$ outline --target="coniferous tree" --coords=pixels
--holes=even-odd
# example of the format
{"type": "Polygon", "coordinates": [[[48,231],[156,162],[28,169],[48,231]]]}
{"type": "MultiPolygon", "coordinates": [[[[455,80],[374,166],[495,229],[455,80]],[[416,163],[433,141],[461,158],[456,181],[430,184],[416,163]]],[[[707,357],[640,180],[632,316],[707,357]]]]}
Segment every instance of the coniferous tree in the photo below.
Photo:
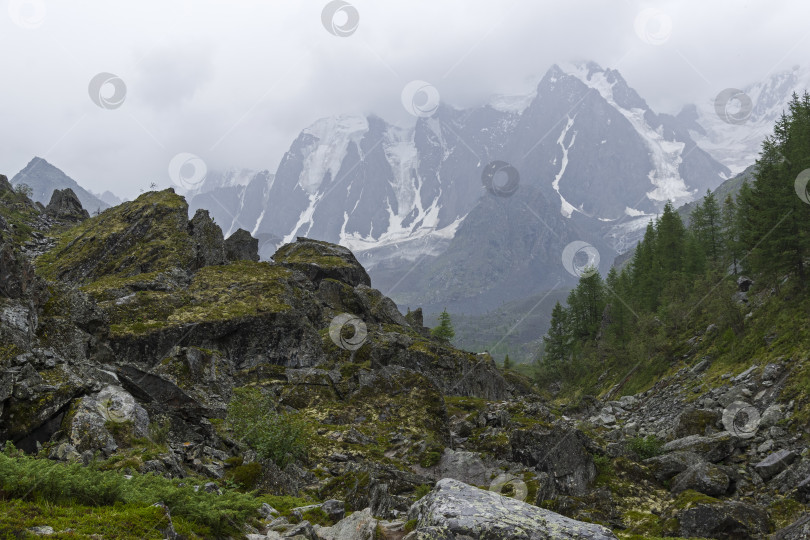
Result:
{"type": "Polygon", "coordinates": [[[508,352],[505,356],[504,360],[503,365],[504,370],[509,370],[513,368],[512,363],[509,357],[508,352]]]}
{"type": "Polygon", "coordinates": [[[708,190],[702,201],[691,214],[690,229],[695,236],[698,243],[712,264],[716,266],[719,262],[721,250],[721,211],[714,195],[708,190]]]}
{"type": "Polygon", "coordinates": [[[741,258],[742,246],[740,240],[740,229],[738,207],[733,196],[730,193],[725,200],[722,208],[721,217],[721,226],[722,250],[724,266],[732,268],[732,272],[736,275],[739,269],[739,262],[741,258]]]}
{"type": "Polygon", "coordinates": [[[605,305],[605,292],[601,276],[597,271],[586,271],[580,279],[578,285],[568,296],[568,312],[570,328],[573,336],[579,339],[591,339],[597,335],[605,305]]]}
{"type": "Polygon", "coordinates": [[[455,335],[455,333],[450,316],[445,308],[439,316],[439,325],[431,330],[431,334],[435,337],[448,341],[452,340],[455,335]]]}
{"type": "Polygon", "coordinates": [[[547,333],[543,338],[544,344],[543,362],[554,370],[562,366],[569,356],[569,350],[571,338],[567,326],[567,314],[565,309],[558,301],[553,308],[551,316],[550,327],[547,333]]]}

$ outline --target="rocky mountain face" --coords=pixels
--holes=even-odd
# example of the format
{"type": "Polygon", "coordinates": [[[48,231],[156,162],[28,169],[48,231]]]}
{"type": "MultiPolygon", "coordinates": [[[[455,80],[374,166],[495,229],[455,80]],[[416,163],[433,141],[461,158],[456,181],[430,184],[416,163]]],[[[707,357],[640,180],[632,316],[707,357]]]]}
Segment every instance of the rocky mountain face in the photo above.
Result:
{"type": "Polygon", "coordinates": [[[229,231],[241,227],[260,239],[261,256],[269,257],[278,245],[303,235],[350,247],[375,278],[375,282],[401,305],[422,304],[428,310],[453,305],[464,311],[480,309],[494,296],[507,301],[523,295],[515,280],[528,276],[530,285],[544,288],[576,281],[563,267],[559,257],[571,239],[581,239],[599,248],[605,267],[616,251],[625,251],[638,237],[647,221],[670,199],[680,204],[720,184],[730,171],[701,149],[675,117],[655,114],[617,72],[591,63],[564,69],[553,65],[531,95],[516,101],[499,99],[485,106],[461,111],[439,103],[433,116],[418,118],[413,128],[396,128],[377,116],[323,118],[299,134],[274,174],[259,172],[245,185],[200,191],[191,201],[192,209],[205,208],[229,231]],[[507,194],[497,189],[504,173],[495,176],[495,189],[487,190],[481,177],[494,160],[514,167],[517,191],[507,194]],[[431,269],[418,278],[410,272],[417,260],[431,269]],[[522,263],[514,271],[498,261],[506,255],[522,263]],[[471,282],[461,277],[458,272],[479,276],[471,282]],[[502,229],[507,212],[511,223],[502,229]]]}
{"type": "MultiPolygon", "coordinates": [[[[806,396],[797,390],[807,372],[807,360],[782,360],[709,380],[705,374],[711,359],[679,371],[638,395],[585,397],[576,405],[547,402],[524,377],[497,369],[489,356],[466,353],[428,335],[418,310],[402,316],[393,301],[379,292],[350,249],[302,237],[279,248],[269,262],[257,262],[258,241],[242,230],[226,237],[206,211],[197,211],[189,221],[186,201],[171,191],[150,192],[92,218],[79,216],[69,192],[53,196],[68,213],[44,211],[0,176],[0,437],[40,458],[131,474],[182,479],[214,494],[238,486],[276,495],[306,497],[311,504],[279,510],[256,498],[254,517],[238,526],[247,538],[370,539],[593,539],[653,537],[760,538],[779,528],[776,538],[799,539],[805,533],[810,463],[806,442],[806,396]],[[295,412],[310,428],[306,454],[282,466],[264,457],[227,427],[231,401],[244,389],[258,392],[282,411],[295,412]]],[[[715,339],[709,327],[690,346],[715,339]]]]}
{"type": "Polygon", "coordinates": [[[42,158],[34,157],[28,164],[11,179],[11,184],[15,186],[26,183],[32,190],[31,199],[46,206],[50,201],[54,190],[71,189],[86,210],[91,212],[102,211],[110,207],[108,203],[86,190],[77,182],[59,169],[42,158]]]}

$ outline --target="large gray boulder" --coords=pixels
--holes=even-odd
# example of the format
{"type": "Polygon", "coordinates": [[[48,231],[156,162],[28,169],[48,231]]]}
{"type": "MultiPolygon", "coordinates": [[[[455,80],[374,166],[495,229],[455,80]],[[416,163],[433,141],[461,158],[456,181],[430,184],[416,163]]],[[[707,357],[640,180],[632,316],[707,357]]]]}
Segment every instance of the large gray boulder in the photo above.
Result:
{"type": "Polygon", "coordinates": [[[259,246],[259,240],[252,237],[248,231],[240,228],[225,240],[224,244],[226,260],[231,261],[248,260],[258,262],[260,257],[258,252],[259,246]]]}
{"type": "Polygon", "coordinates": [[[488,491],[482,490],[451,479],[443,479],[437,483],[433,491],[415,503],[410,509],[408,518],[417,520],[417,529],[407,536],[406,540],[448,540],[462,538],[473,540],[563,540],[569,539],[590,540],[601,540],[616,539],[612,532],[603,526],[577,521],[544,509],[488,491]]]}
{"type": "Polygon", "coordinates": [[[769,455],[754,466],[754,470],[765,480],[769,480],[786,469],[798,456],[795,451],[784,449],[769,455]]]}
{"type": "Polygon", "coordinates": [[[109,428],[113,424],[127,424],[132,433],[136,437],[143,437],[148,435],[149,417],[144,408],[136,402],[133,396],[120,387],[109,385],[104,388],[98,393],[81,398],[75,407],[75,411],[68,419],[68,439],[78,452],[101,450],[107,453],[114,451],[118,447],[109,428]]]}
{"type": "Polygon", "coordinates": [[[326,540],[374,540],[378,522],[373,516],[370,508],[365,509],[354,513],[330,527],[323,527],[316,530],[315,533],[319,539],[326,540]]]}
{"type": "Polygon", "coordinates": [[[691,466],[673,478],[671,486],[671,492],[676,494],[691,489],[712,496],[717,496],[724,495],[728,490],[730,484],[730,480],[727,474],[721,469],[715,465],[703,462],[691,466]]]}
{"type": "Polygon", "coordinates": [[[674,440],[666,444],[662,448],[664,452],[685,451],[696,453],[709,462],[716,463],[730,456],[734,450],[734,436],[729,432],[725,431],[708,436],[693,435],[674,440]]]}
{"type": "Polygon", "coordinates": [[[670,453],[661,455],[646,459],[643,463],[649,467],[656,479],[662,482],[668,480],[677,475],[683,472],[692,466],[704,461],[697,453],[686,451],[676,451],[670,453]]]}
{"type": "Polygon", "coordinates": [[[750,504],[738,501],[723,501],[718,503],[706,504],[698,504],[679,513],[678,518],[680,525],[679,536],[688,537],[714,538],[725,540],[751,540],[764,538],[769,528],[769,522],[767,514],[763,509],[750,504]]]}

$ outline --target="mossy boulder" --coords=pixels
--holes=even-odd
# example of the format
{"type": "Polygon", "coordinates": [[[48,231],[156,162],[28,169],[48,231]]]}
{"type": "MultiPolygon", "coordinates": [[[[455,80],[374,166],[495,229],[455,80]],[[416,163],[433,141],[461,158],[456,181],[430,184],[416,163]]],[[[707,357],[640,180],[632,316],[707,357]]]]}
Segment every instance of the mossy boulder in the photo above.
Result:
{"type": "Polygon", "coordinates": [[[272,257],[277,263],[302,272],[311,282],[318,284],[322,279],[331,278],[355,286],[362,284],[370,286],[371,282],[369,276],[350,250],[338,245],[302,237],[298,237],[295,242],[281,246],[272,257]]]}

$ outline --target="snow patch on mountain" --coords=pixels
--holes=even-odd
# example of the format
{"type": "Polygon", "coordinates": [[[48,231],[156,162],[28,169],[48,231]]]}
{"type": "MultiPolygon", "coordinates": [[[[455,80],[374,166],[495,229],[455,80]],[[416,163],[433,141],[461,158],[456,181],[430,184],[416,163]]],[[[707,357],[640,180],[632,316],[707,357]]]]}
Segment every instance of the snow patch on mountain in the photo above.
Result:
{"type": "Polygon", "coordinates": [[[359,149],[359,141],[369,128],[367,118],[360,116],[340,115],[335,117],[321,118],[302,132],[313,135],[316,139],[305,152],[307,153],[303,169],[299,178],[299,184],[308,194],[315,194],[328,172],[333,183],[348,152],[349,143],[356,143],[359,149]]]}
{"type": "Polygon", "coordinates": [[[645,116],[649,109],[635,107],[628,110],[617,103],[613,92],[616,81],[608,81],[608,71],[593,69],[594,64],[574,66],[569,72],[589,87],[597,91],[605,100],[628,120],[647,146],[653,167],[648,176],[655,189],[647,193],[647,197],[653,201],[662,202],[669,200],[678,205],[691,201],[695,195],[687,187],[679,172],[679,167],[682,161],[682,153],[685,146],[684,142],[666,140],[663,135],[663,129],[660,125],[656,130],[647,123],[645,116]]]}
{"type": "Polygon", "coordinates": [[[560,198],[561,204],[561,212],[564,217],[570,218],[574,211],[582,212],[568,202],[560,192],[559,188],[559,184],[564,174],[568,164],[568,152],[575,142],[576,136],[576,131],[574,131],[569,144],[566,147],[565,142],[566,136],[573,125],[576,115],[573,118],[568,116],[567,122],[556,142],[562,148],[562,156],[560,169],[552,183],[553,188],[560,198]]]}

